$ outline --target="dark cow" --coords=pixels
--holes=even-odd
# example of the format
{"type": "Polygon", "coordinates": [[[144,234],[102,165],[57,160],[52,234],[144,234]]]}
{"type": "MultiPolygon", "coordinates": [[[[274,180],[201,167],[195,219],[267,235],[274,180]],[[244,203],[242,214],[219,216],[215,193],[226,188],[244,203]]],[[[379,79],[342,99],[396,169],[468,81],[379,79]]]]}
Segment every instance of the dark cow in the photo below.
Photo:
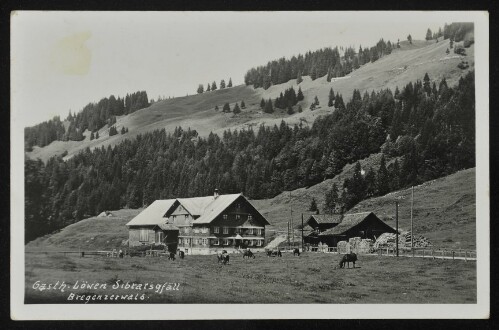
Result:
{"type": "Polygon", "coordinates": [[[243,259],[247,257],[248,259],[252,257],[254,260],[255,258],[255,256],[252,251],[248,250],[244,251],[243,255],[243,259]]]}
{"type": "Polygon", "coordinates": [[[295,248],[293,252],[293,255],[295,256],[297,256],[295,255],[300,256],[300,252],[298,248],[295,248]]]}
{"type": "Polygon", "coordinates": [[[169,252],[168,260],[170,260],[174,261],[175,259],[175,253],[171,252],[169,252]]]}
{"type": "Polygon", "coordinates": [[[220,263],[220,262],[224,265],[229,263],[229,259],[230,259],[229,255],[227,253],[223,253],[219,255],[217,254],[218,263],[220,263]]]}
{"type": "Polygon", "coordinates": [[[272,257],[276,256],[278,257],[282,257],[282,254],[280,250],[267,250],[266,252],[268,257],[272,257]]]}
{"type": "Polygon", "coordinates": [[[353,268],[355,268],[355,263],[357,260],[357,255],[354,253],[348,253],[350,254],[345,254],[342,258],[339,264],[340,268],[344,268],[344,264],[347,263],[349,269],[349,263],[352,262],[353,264],[353,268]]]}

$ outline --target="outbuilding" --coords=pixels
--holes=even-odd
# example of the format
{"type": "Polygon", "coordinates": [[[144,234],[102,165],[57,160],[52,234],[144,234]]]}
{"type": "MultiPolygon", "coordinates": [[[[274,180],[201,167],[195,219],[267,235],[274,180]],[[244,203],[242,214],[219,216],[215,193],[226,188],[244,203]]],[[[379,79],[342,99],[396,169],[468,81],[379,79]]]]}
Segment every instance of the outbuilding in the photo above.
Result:
{"type": "Polygon", "coordinates": [[[319,243],[326,244],[330,247],[336,247],[339,241],[347,241],[353,237],[359,237],[363,239],[375,239],[384,233],[396,233],[395,229],[388,225],[380,219],[372,212],[363,212],[361,213],[345,214],[341,220],[341,222],[332,228],[323,232],[318,235],[319,243]]]}

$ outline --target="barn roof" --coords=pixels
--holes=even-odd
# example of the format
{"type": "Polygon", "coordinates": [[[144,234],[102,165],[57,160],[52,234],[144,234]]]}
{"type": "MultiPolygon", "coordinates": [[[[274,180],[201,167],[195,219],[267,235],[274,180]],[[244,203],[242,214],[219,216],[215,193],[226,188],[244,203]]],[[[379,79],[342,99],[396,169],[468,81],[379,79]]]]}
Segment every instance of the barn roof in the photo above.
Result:
{"type": "Polygon", "coordinates": [[[371,212],[361,212],[363,213],[345,214],[342,221],[338,225],[331,229],[325,231],[319,234],[319,236],[323,236],[340,235],[344,233],[350,229],[356,226],[366,219],[369,215],[373,214],[376,218],[384,224],[384,223],[371,212]]]}
{"type": "Polygon", "coordinates": [[[311,215],[311,219],[312,218],[319,224],[338,224],[342,222],[341,215],[335,214],[319,214],[317,215],[311,215]]]}
{"type": "Polygon", "coordinates": [[[179,227],[176,226],[171,224],[161,223],[157,225],[161,230],[179,230],[179,227]]]}
{"type": "Polygon", "coordinates": [[[176,199],[170,199],[166,200],[156,200],[140,213],[129,222],[126,224],[127,226],[144,225],[157,225],[164,222],[165,218],[163,217],[168,210],[175,203],[176,199]]]}

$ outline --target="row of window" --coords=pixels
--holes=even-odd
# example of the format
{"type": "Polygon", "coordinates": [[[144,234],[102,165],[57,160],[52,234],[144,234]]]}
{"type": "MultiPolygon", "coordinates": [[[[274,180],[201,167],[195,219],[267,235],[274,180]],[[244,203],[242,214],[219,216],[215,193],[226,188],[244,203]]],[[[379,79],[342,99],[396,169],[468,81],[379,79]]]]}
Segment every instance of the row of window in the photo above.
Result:
{"type": "MultiPolygon", "coordinates": [[[[232,245],[233,241],[228,239],[211,239],[211,244],[216,246],[220,245],[227,246],[232,245]]],[[[192,243],[195,245],[203,245],[207,246],[209,242],[209,239],[205,238],[198,238],[196,239],[192,239],[192,243]]],[[[262,246],[263,244],[263,240],[247,240],[243,241],[249,246],[262,246]]],[[[191,242],[191,238],[179,238],[179,245],[184,245],[189,246],[191,242]]]]}
{"type": "MultiPolygon", "coordinates": [[[[264,229],[258,228],[235,228],[235,232],[236,234],[240,234],[244,232],[247,234],[251,235],[254,234],[258,235],[262,235],[262,230],[264,229]]],[[[222,226],[223,234],[228,234],[229,232],[229,227],[223,227],[222,226]]],[[[214,233],[220,233],[220,227],[213,227],[214,233]]]]}
{"type": "MultiPolygon", "coordinates": [[[[236,220],[240,220],[241,219],[241,215],[240,214],[236,214],[235,217],[236,220]]],[[[227,214],[223,214],[223,219],[226,220],[228,219],[228,215],[227,214]]],[[[247,220],[252,220],[252,215],[247,215],[247,220]]]]}

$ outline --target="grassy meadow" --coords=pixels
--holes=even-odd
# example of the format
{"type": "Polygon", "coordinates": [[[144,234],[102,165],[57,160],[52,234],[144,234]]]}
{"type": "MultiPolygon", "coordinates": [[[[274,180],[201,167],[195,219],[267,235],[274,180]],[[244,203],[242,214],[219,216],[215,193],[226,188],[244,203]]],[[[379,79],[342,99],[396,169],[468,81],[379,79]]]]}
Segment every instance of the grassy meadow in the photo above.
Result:
{"type": "Polygon", "coordinates": [[[476,303],[476,262],[398,257],[360,256],[355,269],[338,269],[339,256],[335,254],[305,253],[297,258],[286,252],[282,258],[270,258],[258,253],[255,259],[243,260],[241,255],[231,255],[230,265],[219,265],[215,256],[187,256],[182,260],[169,261],[165,258],[136,257],[123,259],[91,256],[82,258],[76,255],[50,254],[33,252],[26,254],[25,303],[85,303],[85,301],[67,301],[70,292],[81,295],[143,294],[147,297],[142,301],[90,301],[89,303],[268,303],[354,303],[358,304],[371,303],[476,303]],[[76,283],[107,283],[107,289],[48,290],[42,291],[33,289],[33,285],[37,280],[48,285],[60,281],[72,286],[76,283]],[[154,283],[153,290],[112,289],[112,284],[118,280],[122,283],[154,283]],[[155,285],[165,283],[180,283],[179,289],[157,293],[155,285]]]}

